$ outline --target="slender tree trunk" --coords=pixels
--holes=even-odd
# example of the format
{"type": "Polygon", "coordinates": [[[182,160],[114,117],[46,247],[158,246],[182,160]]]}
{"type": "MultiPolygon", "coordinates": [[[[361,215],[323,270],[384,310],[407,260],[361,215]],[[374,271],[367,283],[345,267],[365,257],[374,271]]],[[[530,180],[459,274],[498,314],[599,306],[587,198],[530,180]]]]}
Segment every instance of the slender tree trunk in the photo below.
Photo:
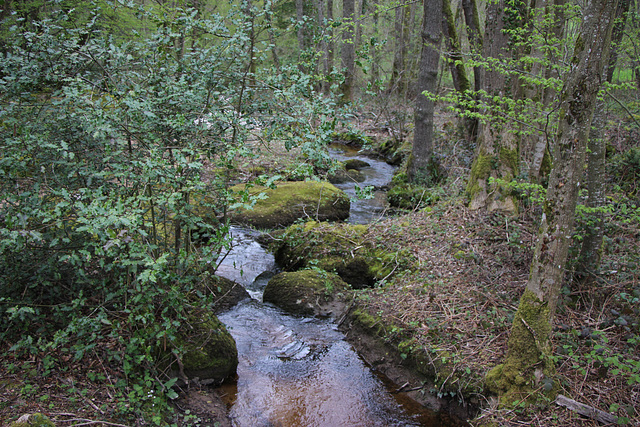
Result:
{"type": "Polygon", "coordinates": [[[272,19],[272,14],[271,10],[267,10],[265,14],[265,18],[267,25],[267,30],[272,58],[276,70],[279,74],[281,71],[280,61],[278,55],[273,26],[272,19]]]}
{"type": "MultiPolygon", "coordinates": [[[[604,213],[598,209],[604,207],[606,200],[604,177],[605,173],[606,148],[603,133],[605,123],[605,108],[604,101],[598,100],[595,111],[587,153],[587,176],[586,180],[588,197],[586,203],[587,208],[595,210],[595,212],[587,212],[587,225],[583,239],[576,269],[576,278],[580,280],[583,287],[588,288],[593,284],[597,272],[599,268],[603,249],[604,229],[604,213]]],[[[630,0],[619,0],[614,25],[612,30],[610,56],[605,72],[606,82],[611,83],[616,62],[619,45],[622,39],[625,22],[630,0]]]]}
{"type": "MultiPolygon", "coordinates": [[[[298,46],[301,57],[308,47],[306,44],[307,35],[306,37],[307,25],[305,21],[304,6],[305,0],[296,0],[295,3],[296,7],[297,29],[297,33],[298,46]]],[[[301,71],[306,71],[306,67],[304,65],[304,61],[299,61],[298,66],[301,71]]]]}
{"type": "MultiPolygon", "coordinates": [[[[380,67],[379,64],[380,56],[378,52],[378,48],[377,44],[371,43],[370,48],[371,64],[370,79],[370,83],[371,87],[375,87],[376,84],[379,77],[379,71],[380,67]]],[[[372,30],[374,39],[375,38],[376,40],[379,32],[379,21],[378,4],[378,0],[372,0],[371,3],[373,10],[373,14],[372,18],[373,22],[373,26],[372,30]]]]}
{"type": "MultiPolygon", "coordinates": [[[[471,87],[463,59],[460,40],[456,27],[455,18],[452,11],[450,0],[443,0],[443,29],[446,47],[447,47],[446,59],[448,63],[455,89],[464,97],[467,97],[471,87]]],[[[462,122],[464,136],[467,141],[473,141],[477,138],[478,120],[470,117],[463,117],[462,122]]]]}
{"type": "Polygon", "coordinates": [[[631,2],[631,0],[619,0],[619,2],[616,13],[616,20],[612,32],[612,47],[606,76],[607,82],[611,83],[620,48],[619,47],[624,35],[624,31],[627,20],[628,13],[631,2]]]}
{"type": "Polygon", "coordinates": [[[352,101],[353,97],[353,91],[355,68],[355,34],[354,30],[355,10],[355,0],[343,0],[343,20],[346,26],[343,33],[343,42],[341,51],[342,65],[344,72],[344,81],[341,87],[342,98],[342,102],[347,103],[352,101]]]}
{"type": "Polygon", "coordinates": [[[422,44],[422,49],[417,88],[417,97],[414,118],[415,125],[412,152],[408,167],[408,176],[411,183],[428,183],[431,179],[433,172],[432,156],[434,107],[434,102],[425,96],[423,92],[435,93],[437,82],[439,60],[440,56],[439,52],[442,35],[442,0],[424,0],[424,13],[421,36],[422,44]]]}
{"type": "Polygon", "coordinates": [[[391,76],[389,84],[389,92],[403,97],[406,92],[406,67],[405,65],[407,52],[408,30],[408,23],[410,8],[406,5],[395,7],[394,33],[395,37],[394,56],[391,76]]]}
{"type": "Polygon", "coordinates": [[[603,68],[608,61],[608,51],[617,0],[592,0],[588,5],[581,31],[576,43],[572,69],[568,75],[561,95],[558,128],[553,150],[553,164],[543,216],[527,285],[514,319],[505,362],[490,371],[487,377],[487,383],[492,390],[501,394],[501,403],[509,405],[526,398],[541,385],[548,385],[548,395],[557,394],[558,386],[552,382],[555,368],[551,356],[550,336],[552,323],[564,275],[564,271],[574,226],[575,211],[578,195],[578,183],[583,174],[586,148],[598,92],[602,84],[603,68]]]}
{"type": "MultiPolygon", "coordinates": [[[[543,79],[558,77],[553,58],[546,56],[549,49],[542,50],[536,45],[532,45],[521,53],[535,60],[529,64],[524,64],[523,77],[514,82],[514,91],[518,99],[537,101],[540,107],[531,110],[526,113],[533,123],[544,122],[549,119],[538,112],[547,110],[557,92],[551,86],[528,83],[529,76],[538,76],[543,79]]],[[[536,31],[548,39],[548,43],[559,49],[563,40],[565,24],[565,0],[536,0],[533,9],[526,14],[524,25],[531,28],[531,32],[536,31]]],[[[543,169],[545,156],[549,159],[549,153],[547,144],[548,136],[542,131],[538,131],[525,128],[525,132],[521,139],[519,153],[520,171],[533,183],[542,183],[550,171],[547,167],[543,169]]]]}
{"type": "MultiPolygon", "coordinates": [[[[326,49],[325,74],[328,75],[333,72],[334,64],[334,54],[335,44],[333,38],[333,30],[331,24],[333,21],[333,6],[334,8],[333,0],[327,0],[327,4],[326,15],[329,26],[327,30],[327,42],[326,49]]],[[[326,88],[326,92],[329,93],[331,86],[331,80],[326,88]]]]}
{"type": "MultiPolygon", "coordinates": [[[[465,19],[470,47],[472,53],[479,56],[483,50],[483,39],[480,27],[480,20],[478,8],[476,0],[462,0],[462,6],[465,19]]],[[[474,90],[477,92],[483,88],[482,75],[481,67],[475,65],[474,70],[474,90]]]]}

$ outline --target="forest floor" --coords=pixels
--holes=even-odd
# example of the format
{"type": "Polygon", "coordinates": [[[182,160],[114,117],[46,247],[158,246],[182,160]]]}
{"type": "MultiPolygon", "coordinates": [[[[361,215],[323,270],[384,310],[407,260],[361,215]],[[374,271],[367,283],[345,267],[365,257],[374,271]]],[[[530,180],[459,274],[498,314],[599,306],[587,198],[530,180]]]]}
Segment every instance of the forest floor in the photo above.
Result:
{"type": "MultiPolygon", "coordinates": [[[[384,219],[372,224],[366,238],[403,246],[417,262],[412,270],[397,274],[383,286],[359,292],[357,306],[377,316],[400,335],[413,337],[413,346],[423,347],[448,370],[441,371],[431,392],[452,399],[465,399],[480,410],[472,425],[537,426],[594,426],[602,424],[549,401],[539,400],[535,405],[518,405],[507,409],[499,408],[496,398],[486,393],[483,383],[485,374],[504,359],[511,322],[527,280],[540,212],[532,203],[515,215],[469,211],[464,200],[464,177],[468,175],[469,162],[449,164],[449,178],[440,191],[441,200],[433,206],[384,219]]],[[[618,417],[618,423],[640,426],[640,232],[637,219],[621,215],[611,217],[607,225],[606,244],[601,269],[591,286],[583,287],[568,271],[554,324],[553,343],[558,381],[565,396],[618,417]]],[[[49,416],[57,426],[86,425],[123,426],[116,415],[128,404],[126,396],[115,396],[113,382],[122,375],[94,352],[77,362],[68,356],[68,369],[55,375],[40,375],[47,370],[46,361],[34,354],[29,358],[4,359],[0,365],[0,423],[15,419],[22,414],[40,412],[49,416]]],[[[230,425],[218,391],[192,389],[176,401],[175,425],[230,425]]],[[[273,152],[268,162],[282,161],[281,153],[273,152]]],[[[6,344],[0,344],[2,354],[10,354],[6,344]]],[[[439,147],[450,152],[456,144],[439,147]]],[[[98,346],[110,346],[110,342],[100,342],[98,346]]]]}

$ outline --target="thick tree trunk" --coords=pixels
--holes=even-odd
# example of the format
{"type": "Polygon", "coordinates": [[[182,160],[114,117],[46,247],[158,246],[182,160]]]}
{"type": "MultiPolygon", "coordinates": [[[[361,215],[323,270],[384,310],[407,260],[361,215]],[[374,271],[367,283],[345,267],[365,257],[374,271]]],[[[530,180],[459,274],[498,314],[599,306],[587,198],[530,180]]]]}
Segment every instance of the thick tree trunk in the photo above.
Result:
{"type": "MultiPolygon", "coordinates": [[[[489,211],[498,210],[510,212],[515,211],[516,207],[513,199],[509,196],[501,194],[500,188],[495,184],[489,184],[490,178],[499,178],[509,182],[518,173],[518,142],[510,123],[506,123],[501,117],[497,116],[495,120],[489,120],[479,128],[476,154],[472,167],[467,187],[471,209],[487,208],[489,211]]],[[[494,60],[501,60],[510,55],[508,48],[508,38],[504,31],[505,27],[505,4],[504,0],[488,3],[486,14],[486,24],[483,49],[483,57],[494,60]]],[[[484,83],[484,90],[489,98],[507,96],[507,81],[505,72],[492,67],[481,71],[481,78],[484,83]]]]}
{"type": "Polygon", "coordinates": [[[417,87],[418,92],[414,117],[415,126],[413,146],[408,168],[408,176],[411,183],[430,183],[433,173],[432,155],[433,133],[434,102],[426,97],[423,92],[435,93],[437,82],[438,65],[440,56],[439,51],[442,34],[441,28],[442,22],[442,0],[424,0],[424,14],[421,38],[423,42],[417,87]]]}
{"type": "Polygon", "coordinates": [[[342,63],[344,74],[344,81],[341,86],[342,100],[343,103],[351,102],[353,98],[353,91],[355,68],[355,42],[354,38],[355,0],[343,0],[343,20],[346,26],[343,32],[343,42],[341,51],[342,63]]]}
{"type": "Polygon", "coordinates": [[[611,31],[617,0],[590,0],[580,34],[576,42],[573,64],[562,91],[557,135],[553,149],[553,165],[542,219],[527,286],[515,315],[505,363],[491,370],[487,377],[487,383],[492,390],[501,394],[501,404],[510,405],[531,395],[541,385],[550,394],[556,393],[558,388],[553,381],[554,368],[550,352],[550,340],[551,326],[564,275],[564,269],[573,231],[578,192],[578,182],[582,178],[586,148],[598,92],[602,84],[603,68],[607,62],[611,31]]]}

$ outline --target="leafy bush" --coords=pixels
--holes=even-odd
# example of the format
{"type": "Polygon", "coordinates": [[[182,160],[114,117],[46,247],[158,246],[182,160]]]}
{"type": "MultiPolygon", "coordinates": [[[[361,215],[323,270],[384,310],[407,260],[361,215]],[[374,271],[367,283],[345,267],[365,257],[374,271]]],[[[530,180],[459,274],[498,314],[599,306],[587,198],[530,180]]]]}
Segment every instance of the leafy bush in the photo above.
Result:
{"type": "MultiPolygon", "coordinates": [[[[98,353],[119,366],[124,381],[118,383],[132,404],[127,411],[149,410],[150,405],[161,405],[172,381],[156,371],[155,347],[176,346],[176,332],[194,307],[210,305],[213,296],[199,285],[203,277],[214,272],[219,253],[229,246],[226,212],[231,208],[230,182],[243,158],[252,158],[258,145],[252,142],[254,135],[266,144],[275,139],[286,140],[287,149],[300,146],[308,159],[321,161],[327,157],[321,149],[330,139],[340,114],[331,98],[318,97],[309,89],[311,80],[294,67],[253,74],[249,47],[252,43],[244,14],[233,8],[228,15],[203,18],[194,10],[178,10],[175,16],[151,13],[143,9],[128,9],[128,20],[137,15],[139,32],[122,43],[105,31],[98,9],[80,14],[54,3],[41,21],[26,22],[11,14],[2,24],[3,54],[0,59],[0,170],[3,177],[0,186],[0,341],[11,344],[11,352],[50,358],[69,353],[76,362],[97,351],[97,343],[110,342],[98,353]],[[179,42],[190,45],[190,49],[179,48],[179,42]]],[[[251,197],[244,195],[243,204],[252,204],[251,197]]]]}

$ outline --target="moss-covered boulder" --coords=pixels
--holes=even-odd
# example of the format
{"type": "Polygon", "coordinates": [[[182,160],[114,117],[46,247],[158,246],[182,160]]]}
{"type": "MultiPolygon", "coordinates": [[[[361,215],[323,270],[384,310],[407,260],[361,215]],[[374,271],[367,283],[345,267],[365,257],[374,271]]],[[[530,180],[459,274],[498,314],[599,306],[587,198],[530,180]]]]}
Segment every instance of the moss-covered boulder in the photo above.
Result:
{"type": "Polygon", "coordinates": [[[409,267],[411,260],[405,248],[391,248],[368,233],[367,225],[334,224],[311,222],[293,225],[277,235],[277,239],[271,245],[277,262],[284,270],[294,271],[306,268],[312,265],[328,271],[337,273],[342,279],[354,288],[372,287],[376,281],[389,276],[395,271],[399,272],[409,267]]]}
{"type": "Polygon", "coordinates": [[[160,354],[160,365],[165,365],[170,376],[177,377],[182,380],[191,380],[197,378],[202,384],[219,383],[235,374],[238,363],[238,355],[235,341],[226,328],[213,313],[203,310],[194,310],[180,329],[173,349],[161,349],[160,354]],[[177,360],[177,355],[180,355],[180,361],[177,360]]]}
{"type": "MultiPolygon", "coordinates": [[[[231,214],[232,221],[262,229],[285,227],[294,223],[300,218],[312,218],[327,221],[336,221],[348,218],[350,207],[349,197],[343,192],[328,182],[304,181],[306,182],[286,182],[278,184],[276,188],[269,188],[258,186],[253,187],[248,191],[252,195],[257,195],[262,193],[267,197],[259,199],[251,209],[243,209],[236,211],[231,214]]],[[[231,188],[235,192],[240,193],[245,190],[245,185],[238,185],[231,188]]]]}
{"type": "Polygon", "coordinates": [[[344,307],[344,303],[338,295],[342,295],[349,289],[348,285],[335,274],[318,269],[310,269],[293,272],[285,272],[275,275],[269,282],[265,288],[263,296],[263,301],[271,303],[294,315],[302,315],[306,316],[315,315],[321,316],[336,315],[341,312],[344,307]]]}
{"type": "Polygon", "coordinates": [[[49,418],[44,415],[40,413],[35,413],[33,414],[27,414],[23,415],[17,420],[11,423],[8,427],[55,427],[55,425],[49,418]]]}
{"type": "Polygon", "coordinates": [[[229,279],[214,275],[204,278],[202,283],[204,291],[212,293],[214,299],[212,308],[215,314],[228,310],[244,300],[250,298],[250,296],[246,289],[241,285],[229,279]]]}
{"type": "Polygon", "coordinates": [[[366,179],[363,173],[356,169],[348,169],[350,170],[344,169],[338,169],[334,172],[328,176],[328,181],[333,184],[340,184],[350,182],[362,182],[366,179]]]}
{"type": "Polygon", "coordinates": [[[345,161],[344,162],[344,166],[346,170],[358,170],[371,166],[370,164],[365,161],[357,159],[349,159],[345,161]]]}

